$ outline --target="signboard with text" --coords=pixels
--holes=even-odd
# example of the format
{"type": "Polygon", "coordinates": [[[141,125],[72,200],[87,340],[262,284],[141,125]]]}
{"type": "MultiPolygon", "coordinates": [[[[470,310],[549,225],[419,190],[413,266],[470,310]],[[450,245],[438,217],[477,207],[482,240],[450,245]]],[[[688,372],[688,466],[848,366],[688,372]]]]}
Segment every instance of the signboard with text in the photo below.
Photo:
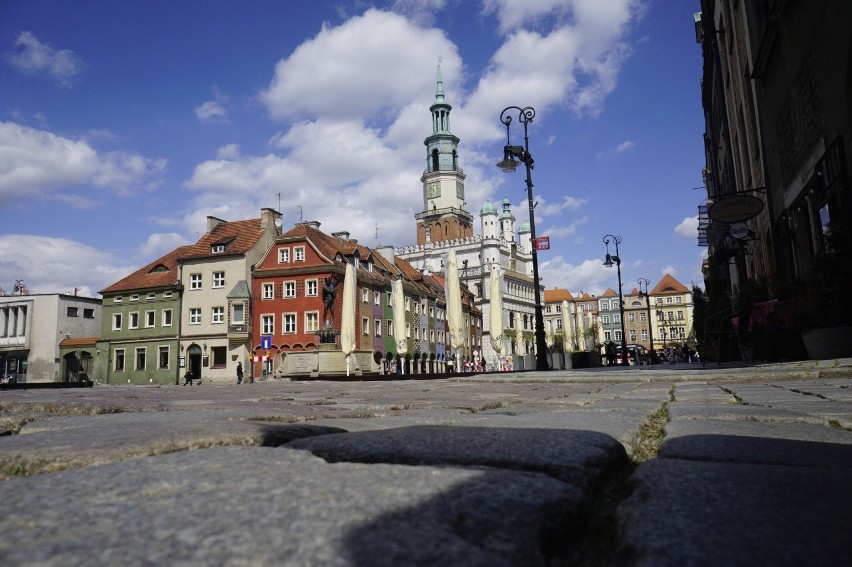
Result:
{"type": "Polygon", "coordinates": [[[543,236],[545,237],[540,237],[535,239],[534,245],[536,250],[550,250],[550,242],[548,236],[543,236]]]}

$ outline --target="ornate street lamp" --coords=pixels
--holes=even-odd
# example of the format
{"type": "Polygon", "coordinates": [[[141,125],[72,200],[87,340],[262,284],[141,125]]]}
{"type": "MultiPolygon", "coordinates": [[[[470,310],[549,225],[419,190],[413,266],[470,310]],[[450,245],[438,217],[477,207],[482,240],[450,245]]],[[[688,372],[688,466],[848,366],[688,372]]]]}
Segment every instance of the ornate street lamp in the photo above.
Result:
{"type": "Polygon", "coordinates": [[[655,364],[659,362],[654,346],[653,335],[653,321],[651,317],[651,299],[649,293],[649,287],[650,281],[646,278],[639,278],[637,281],[640,287],[639,296],[646,298],[647,317],[649,328],[650,358],[651,363],[655,364]]]}
{"type": "Polygon", "coordinates": [[[546,344],[543,313],[541,299],[536,243],[536,234],[534,216],[533,185],[531,177],[531,171],[534,166],[534,161],[529,151],[528,124],[533,121],[535,110],[531,107],[522,108],[515,106],[509,106],[502,111],[500,117],[501,122],[506,126],[507,134],[507,143],[504,148],[504,159],[496,165],[509,174],[517,169],[519,163],[516,158],[526,167],[526,180],[532,248],[531,252],[533,268],[535,313],[536,370],[545,370],[549,369],[546,352],[546,344]],[[511,146],[509,131],[514,111],[518,111],[518,120],[523,124],[524,132],[524,146],[511,146]]]}
{"type": "Polygon", "coordinates": [[[621,267],[621,261],[619,253],[619,245],[622,241],[621,236],[606,235],[603,240],[607,250],[603,266],[612,268],[613,264],[617,266],[620,319],[622,338],[622,365],[629,365],[627,350],[624,314],[624,304],[622,290],[622,283],[620,265],[621,267]],[[615,255],[609,254],[609,245],[612,241],[615,246],[615,255]]]}

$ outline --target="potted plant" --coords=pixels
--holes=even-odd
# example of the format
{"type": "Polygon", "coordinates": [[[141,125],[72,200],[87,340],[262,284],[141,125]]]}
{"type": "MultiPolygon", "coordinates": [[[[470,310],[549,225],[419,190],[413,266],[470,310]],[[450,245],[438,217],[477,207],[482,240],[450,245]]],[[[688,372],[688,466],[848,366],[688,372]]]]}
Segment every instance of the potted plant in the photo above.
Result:
{"type": "Polygon", "coordinates": [[[824,235],[824,248],[813,258],[805,283],[802,317],[802,337],[810,359],[825,359],[852,356],[852,304],[847,296],[849,283],[852,279],[852,244],[849,229],[834,227],[824,235]]]}

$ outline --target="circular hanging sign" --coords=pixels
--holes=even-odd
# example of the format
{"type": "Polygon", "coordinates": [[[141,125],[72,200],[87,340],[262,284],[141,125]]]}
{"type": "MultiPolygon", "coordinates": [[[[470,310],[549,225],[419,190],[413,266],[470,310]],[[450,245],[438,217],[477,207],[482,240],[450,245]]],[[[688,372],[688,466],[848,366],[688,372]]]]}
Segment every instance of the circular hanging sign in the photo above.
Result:
{"type": "Polygon", "coordinates": [[[763,201],[759,198],[752,195],[735,195],[733,196],[724,198],[710,205],[708,209],[708,214],[714,221],[731,223],[748,220],[760,213],[763,207],[763,201]]]}
{"type": "Polygon", "coordinates": [[[731,237],[738,239],[743,239],[747,237],[749,232],[748,226],[743,222],[736,222],[731,225],[729,229],[729,233],[731,237]]]}

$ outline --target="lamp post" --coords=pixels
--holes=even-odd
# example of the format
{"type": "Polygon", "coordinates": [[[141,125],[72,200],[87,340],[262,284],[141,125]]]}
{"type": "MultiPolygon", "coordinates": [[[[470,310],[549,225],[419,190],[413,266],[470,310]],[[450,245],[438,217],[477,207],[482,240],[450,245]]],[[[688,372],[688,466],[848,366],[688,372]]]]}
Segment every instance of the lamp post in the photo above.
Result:
{"type": "Polygon", "coordinates": [[[549,366],[547,361],[545,332],[539,280],[534,214],[533,187],[531,172],[534,166],[534,160],[529,152],[528,124],[533,121],[535,110],[531,107],[522,108],[515,106],[509,106],[502,111],[500,117],[501,122],[506,126],[507,134],[507,143],[504,148],[504,159],[496,165],[507,173],[514,172],[518,165],[516,157],[526,166],[526,181],[532,248],[531,253],[533,267],[535,314],[536,370],[548,370],[549,366]],[[509,132],[515,110],[518,114],[518,121],[523,124],[524,132],[524,146],[511,146],[509,132]]]}
{"type": "Polygon", "coordinates": [[[622,290],[622,283],[620,265],[621,267],[621,261],[619,253],[619,245],[622,241],[621,236],[606,235],[603,240],[607,250],[603,266],[612,268],[614,262],[617,267],[620,321],[622,336],[622,365],[629,365],[627,350],[624,315],[624,304],[622,290]],[[612,241],[615,246],[615,255],[609,254],[609,245],[612,241]]]}
{"type": "Polygon", "coordinates": [[[656,364],[658,360],[654,346],[653,335],[653,321],[651,317],[651,307],[649,289],[650,280],[646,278],[640,278],[636,281],[639,283],[640,289],[639,296],[646,298],[647,317],[649,328],[650,359],[652,364],[656,364]]]}

